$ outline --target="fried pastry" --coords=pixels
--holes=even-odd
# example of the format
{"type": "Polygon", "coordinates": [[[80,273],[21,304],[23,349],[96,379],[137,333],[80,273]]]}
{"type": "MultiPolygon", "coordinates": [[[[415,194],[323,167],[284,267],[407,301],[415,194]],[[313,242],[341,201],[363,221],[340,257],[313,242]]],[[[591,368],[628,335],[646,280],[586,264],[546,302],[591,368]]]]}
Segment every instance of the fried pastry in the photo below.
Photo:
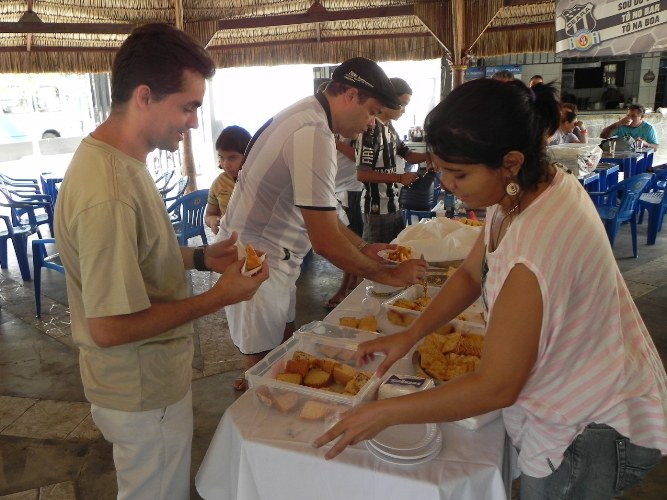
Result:
{"type": "Polygon", "coordinates": [[[389,321],[393,324],[400,326],[409,326],[416,318],[415,316],[405,313],[401,313],[393,309],[389,309],[387,312],[387,317],[389,321]]]}
{"type": "Polygon", "coordinates": [[[246,270],[251,271],[258,268],[262,265],[262,261],[252,245],[249,242],[246,246],[246,270]]]}

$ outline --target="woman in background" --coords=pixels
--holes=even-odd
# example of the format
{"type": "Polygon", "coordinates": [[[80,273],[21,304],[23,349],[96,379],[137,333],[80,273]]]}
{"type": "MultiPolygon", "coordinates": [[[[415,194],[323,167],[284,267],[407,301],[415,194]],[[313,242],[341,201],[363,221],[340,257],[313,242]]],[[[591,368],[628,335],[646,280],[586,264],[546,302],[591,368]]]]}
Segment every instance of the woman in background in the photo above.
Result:
{"type": "Polygon", "coordinates": [[[361,405],[346,413],[343,419],[313,443],[316,447],[339,438],[325,456],[332,459],[348,445],[373,437],[388,426],[404,423],[449,422],[501,409],[507,431],[518,451],[522,499],[609,499],[640,480],[658,464],[667,450],[667,377],[661,361],[618,268],[602,223],[590,198],[574,176],[548,162],[544,138],[553,135],[560,123],[560,111],[553,86],[541,85],[529,90],[520,82],[505,83],[483,78],[458,87],[426,117],[425,140],[442,175],[443,186],[472,208],[488,207],[485,229],[460,268],[451,276],[426,311],[405,331],[359,345],[356,362],[363,366],[379,351],[386,356],[376,372],[381,376],[427,334],[453,319],[482,295],[488,319],[480,366],[476,372],[463,375],[433,389],[361,405]]]}

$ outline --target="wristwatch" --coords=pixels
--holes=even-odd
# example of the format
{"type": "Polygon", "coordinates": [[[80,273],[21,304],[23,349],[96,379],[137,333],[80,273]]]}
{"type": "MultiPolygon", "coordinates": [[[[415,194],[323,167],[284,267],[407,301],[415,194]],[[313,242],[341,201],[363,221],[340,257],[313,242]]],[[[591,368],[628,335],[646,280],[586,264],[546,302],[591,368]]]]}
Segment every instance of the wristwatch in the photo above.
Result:
{"type": "Polygon", "coordinates": [[[205,262],[205,251],[206,245],[196,248],[193,253],[193,260],[194,266],[197,271],[212,271],[207,266],[205,262]]]}

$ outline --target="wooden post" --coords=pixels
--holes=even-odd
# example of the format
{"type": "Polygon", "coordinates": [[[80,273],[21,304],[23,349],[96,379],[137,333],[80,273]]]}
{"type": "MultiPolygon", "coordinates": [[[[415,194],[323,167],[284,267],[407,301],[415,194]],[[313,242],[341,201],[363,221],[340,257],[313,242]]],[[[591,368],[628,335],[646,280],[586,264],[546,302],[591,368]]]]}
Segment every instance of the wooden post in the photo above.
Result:
{"type": "Polygon", "coordinates": [[[464,83],[465,77],[465,72],[468,67],[468,64],[452,64],[451,67],[453,75],[452,82],[452,90],[457,87],[464,83]]]}
{"type": "MultiPolygon", "coordinates": [[[[189,129],[184,133],[184,137],[181,146],[181,171],[182,175],[187,175],[189,179],[188,185],[186,189],[186,194],[197,190],[196,172],[193,152],[191,130],[189,129]]],[[[174,4],[175,20],[175,24],[176,28],[183,30],[184,28],[183,9],[183,0],[175,0],[174,4]]]]}

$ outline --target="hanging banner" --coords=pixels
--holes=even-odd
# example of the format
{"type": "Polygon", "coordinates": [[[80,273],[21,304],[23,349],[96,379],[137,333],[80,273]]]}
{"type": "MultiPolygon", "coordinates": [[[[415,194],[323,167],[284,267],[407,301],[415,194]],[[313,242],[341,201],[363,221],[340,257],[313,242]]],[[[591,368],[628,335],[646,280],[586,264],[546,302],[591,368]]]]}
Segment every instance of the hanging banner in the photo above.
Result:
{"type": "Polygon", "coordinates": [[[637,54],[667,50],[667,0],[597,0],[593,1],[571,0],[556,0],[556,55],[562,57],[583,57],[637,54]]]}

